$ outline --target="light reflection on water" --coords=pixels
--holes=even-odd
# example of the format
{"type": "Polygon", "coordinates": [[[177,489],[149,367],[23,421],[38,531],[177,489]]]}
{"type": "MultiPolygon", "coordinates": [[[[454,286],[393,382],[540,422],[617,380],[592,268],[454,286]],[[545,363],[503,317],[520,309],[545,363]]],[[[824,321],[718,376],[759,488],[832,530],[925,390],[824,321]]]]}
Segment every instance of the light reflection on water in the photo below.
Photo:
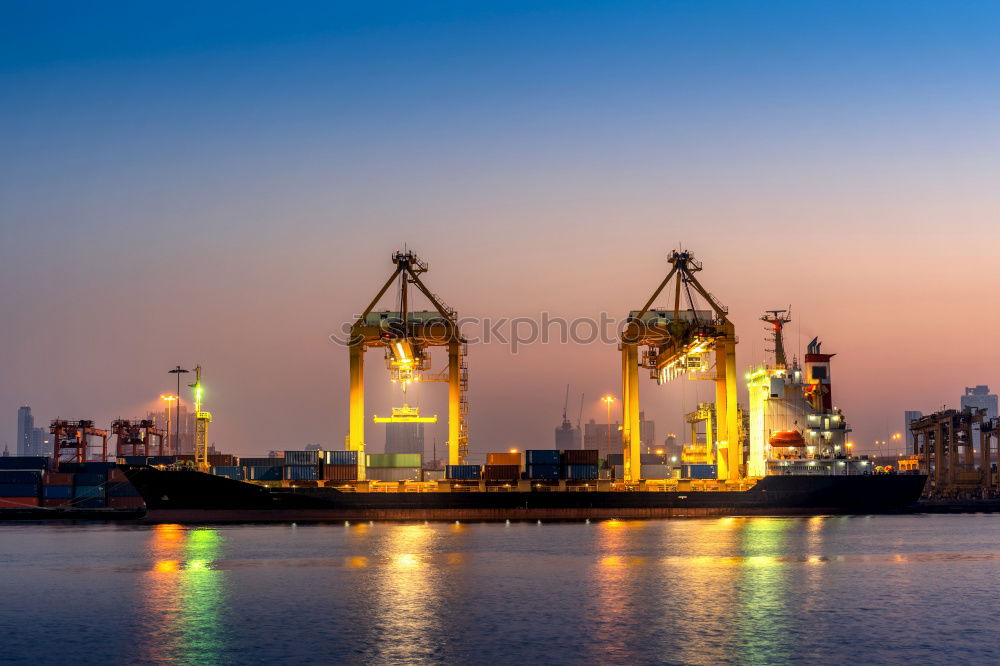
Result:
{"type": "Polygon", "coordinates": [[[19,602],[0,607],[0,623],[20,627],[10,642],[9,661],[100,662],[83,637],[100,635],[120,661],[150,663],[244,663],[248,661],[347,663],[763,663],[921,660],[925,663],[1000,661],[995,641],[969,641],[967,635],[993,631],[989,613],[967,613],[967,608],[993,609],[1000,585],[1000,516],[886,516],[869,518],[730,518],[680,521],[596,521],[590,524],[381,524],[139,528],[27,526],[0,528],[6,547],[0,562],[11,575],[0,577],[0,595],[19,602]],[[53,554],[69,551],[86,555],[70,560],[53,554]],[[921,635],[921,641],[899,641],[904,635],[921,635]]]}

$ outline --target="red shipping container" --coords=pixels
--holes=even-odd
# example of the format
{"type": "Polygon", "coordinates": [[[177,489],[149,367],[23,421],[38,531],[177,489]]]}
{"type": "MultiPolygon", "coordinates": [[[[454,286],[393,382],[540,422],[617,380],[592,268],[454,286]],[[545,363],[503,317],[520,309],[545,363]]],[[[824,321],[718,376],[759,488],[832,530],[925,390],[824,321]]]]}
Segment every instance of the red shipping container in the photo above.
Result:
{"type": "Polygon", "coordinates": [[[209,465],[216,467],[231,466],[236,466],[236,459],[234,455],[230,454],[209,454],[208,459],[209,465]]]}
{"type": "Polygon", "coordinates": [[[26,507],[39,507],[39,498],[25,497],[14,497],[10,498],[4,497],[0,497],[0,509],[8,509],[26,507]]]}
{"type": "Polygon", "coordinates": [[[508,481],[518,479],[520,475],[520,465],[485,465],[483,468],[483,479],[488,480],[497,480],[508,481]]]}
{"type": "Polygon", "coordinates": [[[44,478],[44,485],[49,486],[73,486],[73,473],[68,473],[48,472],[44,478]]]}
{"type": "Polygon", "coordinates": [[[561,462],[565,465],[570,464],[597,465],[599,461],[599,451],[596,449],[572,449],[562,451],[562,458],[561,462]]]}
{"type": "Polygon", "coordinates": [[[41,506],[49,508],[62,507],[66,507],[71,506],[73,500],[69,499],[46,498],[42,500],[41,506]]]}
{"type": "Polygon", "coordinates": [[[142,497],[108,497],[107,504],[109,508],[123,509],[126,508],[141,508],[145,506],[142,497]]]}
{"type": "Polygon", "coordinates": [[[122,483],[128,480],[126,476],[121,470],[116,468],[108,471],[108,483],[122,483]]]}
{"type": "Polygon", "coordinates": [[[324,465],[322,469],[322,476],[323,480],[334,481],[346,481],[357,480],[358,474],[358,465],[324,465]]]}

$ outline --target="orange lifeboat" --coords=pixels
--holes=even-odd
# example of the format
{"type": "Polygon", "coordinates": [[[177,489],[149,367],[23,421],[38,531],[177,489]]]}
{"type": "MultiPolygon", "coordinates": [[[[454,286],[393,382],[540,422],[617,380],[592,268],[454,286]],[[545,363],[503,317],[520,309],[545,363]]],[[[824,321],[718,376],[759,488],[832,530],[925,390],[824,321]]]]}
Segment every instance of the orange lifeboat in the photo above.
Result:
{"type": "Polygon", "coordinates": [[[769,438],[769,444],[773,447],[805,447],[806,444],[800,432],[794,431],[783,431],[775,433],[769,438]]]}

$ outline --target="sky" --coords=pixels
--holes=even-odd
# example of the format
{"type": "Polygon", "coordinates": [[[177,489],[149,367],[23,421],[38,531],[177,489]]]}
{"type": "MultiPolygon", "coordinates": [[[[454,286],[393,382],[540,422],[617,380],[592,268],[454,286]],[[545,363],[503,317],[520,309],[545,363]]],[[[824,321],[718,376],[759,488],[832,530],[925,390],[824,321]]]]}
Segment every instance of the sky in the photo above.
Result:
{"type": "MultiPolygon", "coordinates": [[[[202,365],[213,441],[220,450],[249,455],[315,442],[339,448],[347,431],[347,351],[329,338],[366,305],[392,269],[390,254],[405,245],[430,263],[425,282],[463,317],[619,317],[643,304],[667,271],[669,251],[684,246],[703,262],[702,283],[729,307],[739,338],[739,368],[764,361],[763,310],[792,306],[788,346],[796,354],[815,335],[833,353],[834,402],[845,412],[860,451],[902,429],[902,410],[955,407],[964,386],[1000,383],[996,255],[1000,193],[1000,7],[990,2],[908,2],[626,2],[135,3],[8,2],[0,6],[0,441],[14,447],[18,405],[31,405],[37,419],[142,417],[173,384],[170,367],[202,365]]],[[[600,395],[620,393],[620,357],[613,344],[532,344],[518,350],[495,341],[469,346],[470,447],[475,456],[509,447],[551,447],[570,384],[570,415],[606,421],[600,395]]],[[[643,383],[639,394],[660,438],[682,427],[684,413],[713,394],[708,382],[643,383]]],[[[403,401],[374,351],[368,354],[368,417],[403,401]]],[[[447,414],[443,385],[426,385],[406,397],[427,413],[447,414]]],[[[427,432],[441,446],[447,435],[444,419],[427,432]]],[[[381,450],[382,434],[368,426],[369,448],[381,450]]]]}

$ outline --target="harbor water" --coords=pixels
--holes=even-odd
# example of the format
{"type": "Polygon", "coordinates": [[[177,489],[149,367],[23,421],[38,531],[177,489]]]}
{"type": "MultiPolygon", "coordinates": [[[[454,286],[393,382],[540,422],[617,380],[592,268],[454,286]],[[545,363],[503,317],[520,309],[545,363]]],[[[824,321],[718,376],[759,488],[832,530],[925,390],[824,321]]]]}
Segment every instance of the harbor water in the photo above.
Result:
{"type": "Polygon", "coordinates": [[[737,518],[583,523],[150,526],[7,524],[0,526],[0,618],[4,663],[131,663],[218,664],[256,663],[657,664],[997,663],[1000,659],[996,615],[1000,593],[1000,515],[914,515],[792,518],[737,518]]]}

